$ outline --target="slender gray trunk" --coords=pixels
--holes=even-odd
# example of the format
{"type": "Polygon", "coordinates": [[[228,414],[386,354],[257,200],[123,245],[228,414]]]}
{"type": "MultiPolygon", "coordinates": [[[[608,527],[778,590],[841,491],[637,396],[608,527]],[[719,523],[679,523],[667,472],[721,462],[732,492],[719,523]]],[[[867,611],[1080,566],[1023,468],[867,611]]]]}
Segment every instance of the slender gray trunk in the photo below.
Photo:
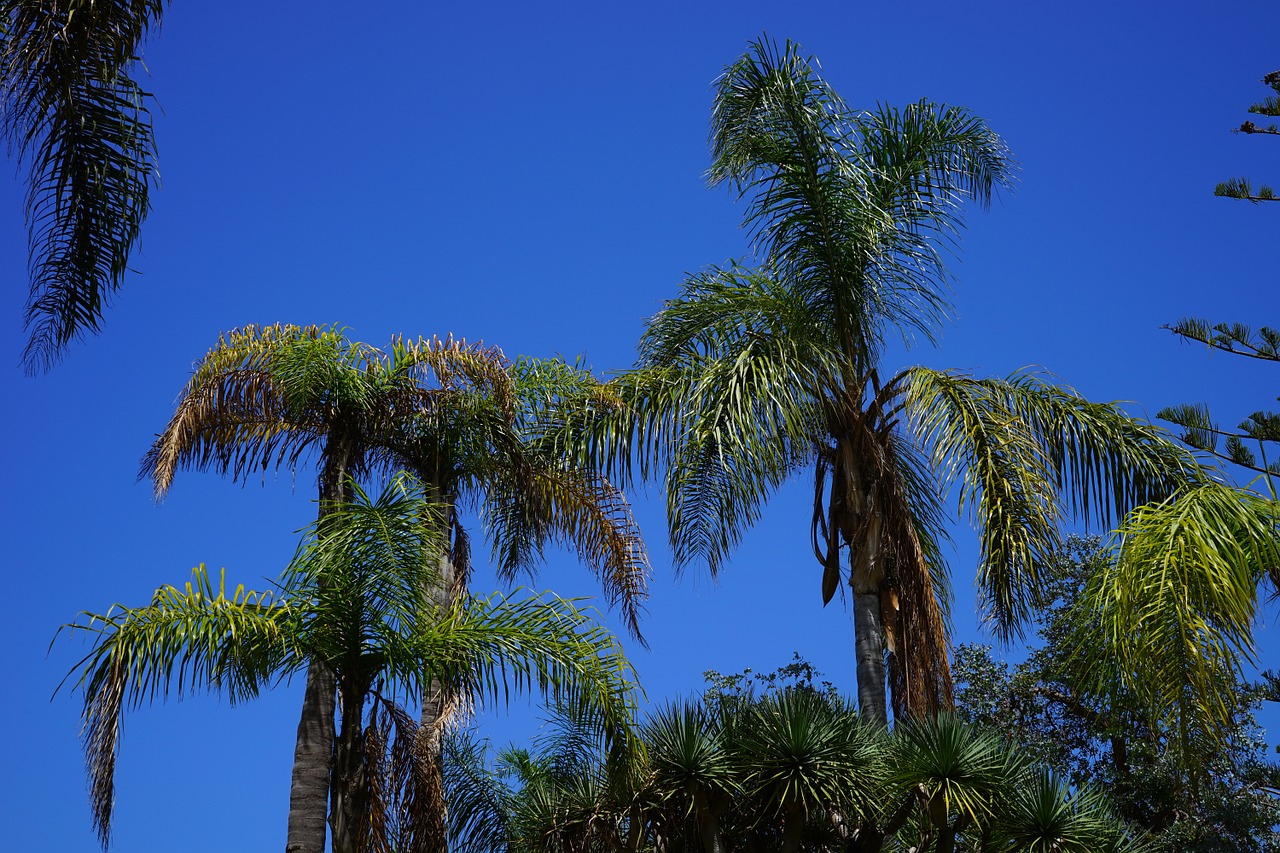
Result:
{"type": "Polygon", "coordinates": [[[858,703],[860,712],[865,716],[886,725],[888,721],[886,695],[886,672],[884,660],[884,636],[879,591],[854,592],[854,621],[856,644],[858,703]]]}
{"type": "Polygon", "coordinates": [[[300,721],[298,725],[291,785],[286,848],[286,853],[324,853],[326,837],[326,812],[328,801],[331,752],[335,734],[334,723],[336,680],[333,672],[324,663],[314,662],[308,668],[300,721]]]}
{"type": "MultiPolygon", "coordinates": [[[[306,688],[298,726],[292,775],[286,844],[286,853],[325,853],[326,829],[335,734],[334,718],[337,684],[335,674],[325,663],[313,660],[308,667],[306,688]]],[[[355,461],[356,443],[334,427],[329,435],[319,481],[319,520],[321,524],[332,506],[348,499],[346,483],[347,472],[355,461]]]]}

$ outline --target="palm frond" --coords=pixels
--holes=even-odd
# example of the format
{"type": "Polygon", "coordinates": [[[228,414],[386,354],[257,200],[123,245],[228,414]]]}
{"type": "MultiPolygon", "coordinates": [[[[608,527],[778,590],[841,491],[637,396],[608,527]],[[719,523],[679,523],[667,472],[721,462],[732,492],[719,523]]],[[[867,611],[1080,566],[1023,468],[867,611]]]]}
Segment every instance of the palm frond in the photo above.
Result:
{"type": "Polygon", "coordinates": [[[712,123],[712,184],[728,181],[750,199],[745,219],[761,250],[789,286],[809,303],[825,300],[837,339],[859,375],[875,365],[886,328],[897,328],[909,343],[914,330],[930,340],[950,305],[938,240],[949,243],[962,224],[960,202],[967,199],[986,204],[998,189],[1009,186],[1015,167],[1002,140],[967,110],[920,102],[900,110],[885,107],[874,113],[855,113],[830,89],[792,41],[781,47],[762,39],[720,77],[712,123]]]}
{"type": "Polygon", "coordinates": [[[645,544],[623,493],[598,475],[549,460],[531,459],[527,471],[509,473],[496,479],[485,492],[485,515],[500,576],[509,580],[541,556],[542,543],[551,542],[576,549],[580,560],[589,567],[600,581],[610,605],[620,608],[632,636],[640,638],[639,624],[650,570],[645,544]],[[517,481],[511,474],[520,473],[524,475],[517,481]]]}
{"type": "Polygon", "coordinates": [[[684,401],[686,425],[670,455],[667,472],[668,519],[676,565],[680,568],[696,558],[705,561],[713,576],[760,514],[767,499],[798,466],[814,458],[814,426],[821,422],[821,409],[804,384],[806,368],[787,339],[754,338],[732,357],[709,360],[698,365],[694,393],[684,401]]]}
{"type": "Polygon", "coordinates": [[[1057,488],[1065,499],[1065,505],[1075,516],[1110,528],[1135,507],[1162,500],[1190,486],[1207,481],[1208,474],[1190,453],[1177,445],[1165,430],[1127,415],[1117,403],[1091,403],[1068,387],[1053,383],[1032,371],[1021,371],[1004,380],[985,380],[994,392],[1004,396],[1010,409],[1029,425],[1053,471],[1057,488]]]}
{"type": "Polygon", "coordinates": [[[303,653],[295,644],[289,625],[298,615],[287,601],[274,599],[270,592],[248,592],[241,586],[228,593],[223,575],[216,589],[202,564],[184,588],[165,586],[157,590],[149,606],[134,608],[114,606],[105,614],[82,613],[85,621],[68,624],[59,630],[91,635],[94,648],[73,667],[63,683],[71,682],[84,693],[83,734],[94,824],[105,849],[108,841],[114,797],[113,778],[123,710],[157,699],[204,690],[224,692],[232,702],[254,697],[263,684],[281,671],[288,672],[305,664],[303,653]]]}
{"type": "Polygon", "coordinates": [[[834,334],[862,372],[876,362],[880,343],[880,295],[862,273],[869,267],[876,241],[865,236],[892,232],[892,222],[868,200],[856,142],[851,139],[850,111],[790,41],[781,47],[761,39],[719,78],[712,120],[713,163],[709,175],[713,185],[728,181],[750,200],[744,218],[758,249],[805,302],[826,301],[835,324],[834,334]]]}
{"type": "Polygon", "coordinates": [[[154,481],[157,498],[164,497],[178,468],[213,469],[239,480],[269,467],[294,466],[302,455],[328,439],[337,411],[360,411],[367,408],[372,390],[364,380],[367,366],[377,360],[376,350],[348,340],[341,329],[332,327],[274,325],[265,327],[249,326],[224,334],[202,360],[181,395],[174,415],[142,461],[140,477],[154,481]]]}
{"type": "Polygon", "coordinates": [[[648,374],[667,386],[645,401],[669,406],[667,444],[658,452],[667,467],[668,515],[678,567],[698,557],[715,573],[746,530],[757,518],[766,499],[797,466],[814,458],[815,448],[825,435],[826,415],[822,402],[829,389],[838,388],[842,375],[838,353],[805,307],[766,274],[734,267],[690,278],[680,299],[672,301],[650,323],[641,344],[641,370],[671,372],[648,374]]]}
{"type": "Polygon", "coordinates": [[[827,810],[837,805],[846,807],[875,796],[884,778],[877,730],[863,722],[846,704],[811,690],[786,690],[767,696],[751,707],[740,731],[735,732],[735,748],[744,768],[748,768],[743,784],[750,797],[769,814],[793,821],[826,817],[827,810]]]}
{"type": "Polygon", "coordinates": [[[24,322],[31,334],[22,357],[29,373],[39,372],[57,362],[71,341],[99,330],[104,307],[121,284],[149,206],[149,190],[155,177],[155,148],[146,93],[133,78],[140,46],[168,4],[162,0],[123,0],[88,4],[70,1],[17,0],[4,4],[4,32],[0,40],[0,97],[4,133],[13,149],[31,165],[26,206],[29,246],[30,289],[24,322]]]}
{"type": "Polygon", "coordinates": [[[450,848],[462,853],[507,853],[510,842],[509,824],[515,793],[489,765],[486,759],[488,742],[476,740],[470,732],[456,731],[446,737],[444,751],[446,797],[448,805],[450,848]]]}
{"type": "Polygon", "coordinates": [[[441,581],[436,567],[446,550],[444,509],[425,498],[421,485],[411,475],[402,474],[374,498],[351,482],[352,500],[333,508],[307,530],[307,534],[281,580],[292,600],[309,602],[299,632],[312,654],[336,670],[351,672],[353,652],[361,655],[363,667],[375,669],[388,657],[403,652],[404,638],[412,634],[421,621],[437,618],[424,604],[425,591],[441,581]]]}
{"type": "Polygon", "coordinates": [[[995,815],[995,809],[1008,782],[1019,772],[1019,761],[994,733],[977,729],[948,713],[934,718],[913,719],[895,728],[893,764],[891,783],[904,793],[914,790],[919,791],[926,805],[928,817],[935,827],[944,828],[952,818],[961,818],[982,825],[990,822],[995,815]]]}
{"type": "Polygon", "coordinates": [[[412,669],[394,665],[388,670],[417,692],[433,678],[463,687],[465,693],[478,701],[506,703],[513,691],[535,690],[553,701],[599,708],[618,731],[634,716],[634,676],[615,638],[570,601],[550,595],[519,600],[496,594],[486,598],[462,598],[445,618],[420,626],[410,642],[406,659],[418,662],[412,669]]]}
{"type": "Polygon", "coordinates": [[[667,301],[660,312],[648,320],[639,347],[639,364],[652,367],[685,365],[701,357],[724,357],[742,346],[743,338],[764,337],[787,338],[813,355],[814,387],[831,386],[838,382],[840,373],[825,375],[821,368],[838,365],[839,343],[833,336],[832,322],[826,302],[808,303],[768,269],[755,269],[734,264],[724,267],[713,267],[687,278],[677,299],[667,301]]]}
{"type": "Polygon", "coordinates": [[[1122,825],[1112,814],[1104,793],[1087,785],[1073,790],[1067,783],[1044,769],[1031,773],[1011,786],[1010,796],[1005,799],[1003,812],[996,823],[995,834],[1007,849],[1036,853],[1092,853],[1106,849],[1120,841],[1125,834],[1122,825]]]}
{"type": "Polygon", "coordinates": [[[1030,613],[1039,587],[1039,570],[1056,547],[1058,510],[1054,497],[1053,474],[1027,424],[986,383],[955,373],[915,368],[906,373],[906,401],[912,429],[930,449],[934,465],[947,485],[959,483],[959,507],[969,511],[980,535],[979,583],[985,606],[999,632],[1006,637],[1016,635],[1030,613]]]}
{"type": "Polygon", "coordinates": [[[401,337],[394,338],[390,349],[388,371],[390,375],[415,381],[418,386],[429,388],[435,384],[447,391],[473,391],[494,402],[502,413],[509,418],[514,416],[515,386],[508,361],[500,349],[479,343],[469,344],[463,339],[455,339],[450,335],[443,339],[436,337],[407,342],[401,337]]]}
{"type": "Polygon", "coordinates": [[[658,797],[665,801],[678,801],[685,810],[691,812],[694,807],[691,797],[699,797],[709,801],[736,795],[742,782],[722,735],[720,722],[701,703],[689,701],[664,704],[650,715],[644,730],[644,739],[649,749],[649,763],[658,797]]]}
{"type": "Polygon", "coordinates": [[[1118,531],[1117,560],[1089,582],[1083,600],[1082,631],[1101,630],[1105,642],[1095,648],[1082,636],[1078,659],[1095,691],[1107,691],[1112,683],[1121,683],[1176,734],[1170,748],[1179,756],[1193,755],[1192,746],[1201,741],[1214,744],[1228,728],[1239,699],[1234,690],[1242,664],[1253,659],[1251,626],[1256,610],[1257,586],[1266,579],[1274,586],[1280,578],[1280,505],[1251,493],[1216,484],[1204,484],[1160,503],[1139,508],[1128,516],[1118,531]]]}

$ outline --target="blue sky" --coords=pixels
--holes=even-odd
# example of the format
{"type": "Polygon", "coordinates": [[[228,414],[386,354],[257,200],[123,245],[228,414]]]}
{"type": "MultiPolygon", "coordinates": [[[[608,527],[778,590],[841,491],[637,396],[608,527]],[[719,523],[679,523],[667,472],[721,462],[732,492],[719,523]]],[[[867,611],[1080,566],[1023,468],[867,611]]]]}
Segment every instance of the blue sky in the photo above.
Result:
{"type": "MultiPolygon", "coordinates": [[[[937,348],[895,349],[889,360],[998,374],[1040,364],[1093,400],[1128,399],[1138,415],[1181,401],[1206,400],[1227,424],[1273,402],[1276,368],[1181,345],[1159,326],[1186,315],[1280,324],[1274,253],[1280,210],[1212,198],[1213,184],[1232,175],[1280,181],[1280,152],[1266,140],[1229,134],[1266,90],[1256,81],[1279,66],[1280,3],[1100,3],[567,3],[448,6],[404,2],[265,4],[229,0],[217,4],[175,3],[147,50],[163,181],[128,278],[100,336],[75,347],[50,375],[26,379],[19,368],[26,275],[21,173],[0,182],[1,371],[8,484],[3,520],[11,600],[0,634],[9,675],[0,721],[10,736],[0,809],[13,849],[94,850],[79,750],[77,697],[51,693],[85,647],[49,639],[79,611],[143,603],[158,584],[184,581],[199,561],[252,585],[280,571],[313,512],[314,470],[308,466],[241,487],[209,474],[182,473],[162,506],[136,478],[139,458],[165,423],[192,366],[224,330],[250,323],[343,323],[354,337],[380,346],[394,334],[452,334],[502,347],[509,354],[582,356],[600,373],[629,366],[644,319],[675,293],[685,273],[748,253],[735,199],[704,184],[712,80],[762,32],[800,42],[855,107],[929,99],[968,106],[1004,136],[1022,166],[1018,188],[984,213],[974,212],[956,262],[956,317],[937,348]]],[[[716,584],[694,567],[677,581],[670,567],[659,488],[633,496],[654,564],[646,650],[627,644],[651,700],[697,690],[704,670],[774,669],[798,650],[844,689],[853,690],[851,616],[837,604],[820,608],[819,571],[808,548],[808,483],[785,488],[716,584]]],[[[199,695],[128,715],[118,779],[115,850],[276,850],[282,841],[300,681],[244,706],[199,695]]],[[[975,548],[960,524],[954,560],[957,641],[983,640],[972,596],[975,548]]],[[[567,555],[552,556],[537,582],[566,596],[594,596],[593,579],[567,555]]],[[[536,711],[521,701],[504,717],[479,719],[493,737],[526,736],[536,711]]],[[[1265,611],[1259,653],[1263,666],[1276,666],[1275,607],[1265,611]]],[[[483,571],[472,588],[494,588],[483,571]]]]}

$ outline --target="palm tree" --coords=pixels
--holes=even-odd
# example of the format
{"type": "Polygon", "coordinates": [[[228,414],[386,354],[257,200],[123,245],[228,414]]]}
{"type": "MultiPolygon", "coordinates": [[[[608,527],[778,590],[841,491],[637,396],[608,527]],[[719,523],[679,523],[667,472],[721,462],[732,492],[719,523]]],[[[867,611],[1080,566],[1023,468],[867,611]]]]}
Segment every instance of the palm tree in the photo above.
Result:
{"type": "Polygon", "coordinates": [[[1200,475],[1193,459],[1153,427],[1135,422],[1114,405],[1095,405],[1029,371],[996,381],[916,367],[888,376],[881,365],[885,340],[895,333],[932,340],[949,307],[943,249],[959,236],[965,199],[984,204],[1009,181],[1013,166],[1001,138],[965,109],[929,104],[855,112],[821,79],[796,45],[759,41],[719,79],[713,117],[711,183],[731,185],[747,202],[743,220],[762,259],[754,268],[735,263],[696,274],[646,327],[637,370],[617,381],[632,405],[588,435],[586,455],[612,453],[617,476],[628,476],[635,457],[644,476],[665,463],[671,540],[678,565],[700,558],[715,574],[779,485],[804,468],[814,475],[812,536],[825,604],[845,582],[853,593],[859,706],[871,717],[887,720],[885,650],[897,713],[928,713],[951,704],[946,625],[947,572],[939,546],[946,537],[940,486],[958,486],[959,502],[979,527],[982,548],[978,576],[987,610],[1002,637],[1015,636],[1036,595],[1041,561],[1057,544],[1057,519],[1069,509],[1109,524],[1132,507],[1169,494],[1200,475]]]}
{"type": "Polygon", "coordinates": [[[127,2],[79,2],[75,0],[5,0],[0,5],[0,106],[4,117],[3,132],[18,155],[32,164],[25,212],[30,233],[30,290],[24,319],[31,334],[23,355],[28,373],[48,368],[72,340],[99,329],[104,307],[121,282],[148,208],[155,152],[147,95],[133,78],[141,43],[160,23],[166,0],[131,0],[127,2]]]}
{"type": "MultiPolygon", "coordinates": [[[[295,467],[308,452],[319,456],[320,509],[345,500],[346,477],[362,478],[407,469],[419,476],[432,500],[444,507],[442,535],[453,534],[429,594],[429,606],[445,611],[465,587],[470,542],[458,521],[458,500],[480,499],[500,575],[509,580],[536,566],[545,543],[569,543],[597,574],[611,603],[617,605],[636,635],[648,566],[642,542],[623,495],[593,470],[572,466],[539,448],[534,431],[552,403],[568,398],[597,399],[590,378],[562,363],[507,362],[499,350],[448,340],[395,341],[386,352],[348,340],[340,328],[281,326],[248,327],[224,335],[199,364],[181,396],[175,414],[144,459],[141,475],[154,481],[158,498],[167,492],[179,467],[215,470],[241,480],[273,466],[295,467]]],[[[287,851],[323,853],[331,755],[334,685],[321,660],[308,676],[295,755],[287,851]]],[[[424,699],[423,724],[435,761],[439,762],[439,727],[449,700],[443,681],[424,699]]]]}
{"type": "Polygon", "coordinates": [[[1098,792],[1085,786],[1072,791],[1051,772],[1022,760],[996,733],[969,725],[948,714],[902,721],[892,732],[857,715],[850,700],[801,683],[774,687],[758,696],[750,685],[657,708],[639,732],[644,748],[633,754],[632,772],[619,773],[616,758],[602,743],[598,726],[576,714],[558,714],[534,747],[500,750],[496,767],[486,762],[483,745],[461,735],[451,744],[451,823],[461,849],[475,853],[597,850],[675,853],[778,850],[876,852],[886,850],[965,850],[986,853],[1023,853],[1027,851],[1136,851],[1141,849],[1098,792]]]}
{"type": "Polygon", "coordinates": [[[1112,559],[1103,561],[1086,586],[1072,617],[1077,637],[1073,666],[1083,692],[1107,701],[1128,693],[1153,716],[1151,730],[1172,732],[1165,748],[1196,779],[1209,769],[1195,758],[1221,749],[1244,700],[1237,690],[1244,663],[1255,663],[1253,628],[1261,585],[1280,591],[1280,502],[1219,483],[1207,483],[1158,503],[1138,508],[1123,520],[1111,543],[1112,559]]]}
{"type": "Polygon", "coordinates": [[[422,699],[433,682],[449,683],[477,701],[506,701],[511,690],[536,689],[549,698],[592,708],[615,729],[626,726],[633,713],[631,672],[615,639],[570,602],[549,595],[518,601],[497,595],[484,599],[462,596],[441,613],[421,607],[424,576],[433,573],[446,543],[440,538],[439,507],[431,503],[404,478],[373,501],[356,487],[353,503],[334,506],[314,527],[283,577],[278,592],[227,591],[225,576],[215,585],[202,565],[185,588],[161,586],[147,607],[114,607],[103,615],[89,613],[66,629],[92,634],[94,647],[68,674],[84,691],[85,743],[95,826],[106,847],[114,794],[113,776],[122,711],[171,692],[181,695],[206,689],[226,693],[232,702],[254,697],[263,686],[321,663],[336,676],[341,709],[329,815],[336,853],[426,848],[444,811],[439,782],[416,756],[419,730],[399,705],[422,699]]]}

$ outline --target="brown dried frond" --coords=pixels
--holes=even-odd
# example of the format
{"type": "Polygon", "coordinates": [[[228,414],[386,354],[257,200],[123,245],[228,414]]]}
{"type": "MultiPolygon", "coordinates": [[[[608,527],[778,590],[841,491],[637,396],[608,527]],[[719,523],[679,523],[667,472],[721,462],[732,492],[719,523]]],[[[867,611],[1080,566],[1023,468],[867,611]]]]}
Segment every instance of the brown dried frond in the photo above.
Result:
{"type": "Polygon", "coordinates": [[[120,722],[127,677],[127,665],[118,657],[112,663],[108,677],[101,682],[93,685],[93,693],[84,710],[82,732],[93,824],[104,850],[110,845],[110,824],[114,803],[114,772],[120,736],[120,722]]]}
{"type": "Polygon", "coordinates": [[[139,477],[153,480],[157,499],[164,497],[178,468],[212,468],[240,480],[251,471],[296,464],[299,456],[314,442],[325,439],[333,414],[320,394],[309,407],[288,399],[288,389],[282,386],[276,370],[290,348],[323,340],[331,365],[351,369],[377,361],[378,350],[348,340],[337,327],[276,325],[262,327],[251,325],[221,334],[218,342],[197,365],[181,395],[174,415],[143,460],[139,477]]]}
{"type": "Polygon", "coordinates": [[[406,343],[401,336],[392,341],[390,366],[393,371],[404,371],[414,375],[422,386],[429,388],[437,384],[444,390],[468,390],[479,391],[489,396],[508,419],[514,417],[514,383],[510,373],[510,364],[501,350],[496,347],[486,347],[481,343],[469,344],[463,339],[454,339],[451,334],[442,340],[438,337],[422,338],[406,343]],[[424,376],[424,368],[431,372],[430,376],[424,376]]]}

